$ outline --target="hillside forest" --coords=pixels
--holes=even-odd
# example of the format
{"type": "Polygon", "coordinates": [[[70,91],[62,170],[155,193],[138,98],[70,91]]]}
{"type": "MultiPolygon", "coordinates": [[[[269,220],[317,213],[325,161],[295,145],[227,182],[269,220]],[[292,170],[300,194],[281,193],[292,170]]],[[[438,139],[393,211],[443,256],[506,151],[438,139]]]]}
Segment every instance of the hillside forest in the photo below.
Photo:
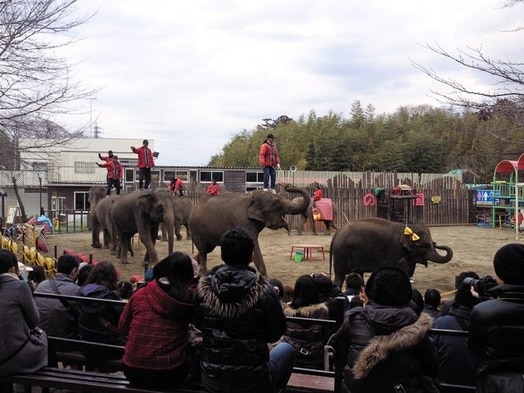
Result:
{"type": "Polygon", "coordinates": [[[257,167],[259,147],[269,132],[275,134],[282,167],[286,169],[294,165],[300,170],[337,171],[390,171],[424,173],[445,173],[454,169],[464,169],[472,171],[481,182],[491,182],[496,164],[502,160],[516,160],[524,151],[524,115],[518,106],[507,100],[501,100],[488,108],[475,111],[463,110],[459,112],[449,109],[426,106],[399,107],[393,114],[377,114],[371,104],[364,109],[359,101],[353,102],[346,118],[342,114],[332,113],[320,116],[313,111],[296,119],[283,115],[275,119],[266,119],[252,130],[244,130],[233,136],[218,155],[212,156],[209,166],[242,167],[257,167]]]}

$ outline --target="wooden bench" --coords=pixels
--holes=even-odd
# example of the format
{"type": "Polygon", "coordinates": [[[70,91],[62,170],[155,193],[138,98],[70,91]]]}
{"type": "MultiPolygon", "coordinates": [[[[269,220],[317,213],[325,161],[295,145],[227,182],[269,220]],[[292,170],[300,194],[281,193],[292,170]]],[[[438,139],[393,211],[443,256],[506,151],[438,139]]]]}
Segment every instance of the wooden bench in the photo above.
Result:
{"type": "MultiPolygon", "coordinates": [[[[46,367],[32,374],[24,375],[17,375],[6,377],[2,377],[2,392],[10,393],[8,384],[20,384],[26,387],[26,392],[30,393],[33,386],[41,387],[43,392],[48,391],[48,388],[65,389],[78,392],[116,393],[125,391],[131,393],[144,393],[167,392],[163,390],[147,389],[133,386],[129,382],[123,375],[119,375],[96,372],[60,368],[46,367]]],[[[186,393],[205,392],[199,386],[188,386],[169,390],[169,392],[178,393],[186,393]]]]}
{"type": "Polygon", "coordinates": [[[325,260],[325,249],[323,245],[313,244],[295,244],[291,246],[290,256],[290,260],[294,259],[293,258],[293,254],[298,248],[298,250],[302,249],[304,254],[304,260],[311,260],[312,258],[313,251],[315,251],[322,252],[323,260],[325,260]]]}

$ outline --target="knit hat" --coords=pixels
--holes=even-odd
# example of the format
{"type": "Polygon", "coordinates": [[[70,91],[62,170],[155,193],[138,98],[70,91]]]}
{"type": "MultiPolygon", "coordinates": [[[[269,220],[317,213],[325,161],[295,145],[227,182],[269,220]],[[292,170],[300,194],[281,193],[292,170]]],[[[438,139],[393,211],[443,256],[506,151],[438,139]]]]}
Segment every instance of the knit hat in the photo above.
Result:
{"type": "Polygon", "coordinates": [[[504,246],[496,252],[493,263],[495,272],[498,277],[507,284],[520,285],[524,285],[524,244],[512,243],[504,246]]]}
{"type": "Polygon", "coordinates": [[[369,299],[378,304],[388,306],[400,306],[408,304],[412,297],[412,290],[408,275],[400,269],[395,267],[382,267],[371,274],[366,284],[365,291],[369,299]]]}

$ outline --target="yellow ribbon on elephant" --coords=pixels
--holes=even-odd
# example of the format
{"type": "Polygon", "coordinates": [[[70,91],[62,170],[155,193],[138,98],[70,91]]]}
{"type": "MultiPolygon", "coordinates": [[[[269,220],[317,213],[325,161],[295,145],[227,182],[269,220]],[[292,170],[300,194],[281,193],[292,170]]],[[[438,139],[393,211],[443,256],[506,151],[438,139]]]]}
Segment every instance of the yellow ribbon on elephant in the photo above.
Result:
{"type": "Polygon", "coordinates": [[[412,229],[407,226],[406,226],[404,230],[404,235],[410,236],[412,241],[416,241],[420,240],[420,238],[412,229]]]}

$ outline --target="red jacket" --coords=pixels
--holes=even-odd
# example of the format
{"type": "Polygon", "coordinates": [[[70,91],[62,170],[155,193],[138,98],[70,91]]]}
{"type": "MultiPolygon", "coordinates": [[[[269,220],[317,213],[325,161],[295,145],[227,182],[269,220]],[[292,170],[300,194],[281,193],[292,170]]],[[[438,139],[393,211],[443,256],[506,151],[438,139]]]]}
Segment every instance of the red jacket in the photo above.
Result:
{"type": "Polygon", "coordinates": [[[122,179],[123,177],[123,165],[119,162],[115,164],[115,162],[111,160],[103,164],[98,164],[100,168],[101,167],[107,168],[107,177],[110,179],[122,179]]]}
{"type": "Polygon", "coordinates": [[[259,154],[259,165],[264,166],[277,167],[280,163],[278,151],[276,144],[271,144],[266,140],[261,146],[259,154]]]}
{"type": "Polygon", "coordinates": [[[174,192],[174,193],[178,193],[179,189],[182,188],[183,188],[183,181],[180,179],[178,178],[174,180],[171,180],[169,185],[168,188],[170,190],[174,192]]]}
{"type": "Polygon", "coordinates": [[[145,287],[140,289],[132,295],[122,312],[118,326],[119,332],[127,338],[123,359],[125,365],[138,368],[158,370],[168,370],[177,368],[187,361],[188,327],[194,316],[194,304],[181,302],[172,297],[160,287],[157,281],[153,280],[145,287]]]}
{"type": "Polygon", "coordinates": [[[207,187],[206,192],[208,194],[213,195],[217,195],[219,191],[219,185],[217,184],[211,184],[207,187]]]}
{"type": "Polygon", "coordinates": [[[131,148],[134,153],[138,155],[138,167],[141,168],[150,168],[154,167],[154,158],[151,149],[147,147],[141,146],[142,147],[134,148],[136,147],[131,147],[131,148]]]}
{"type": "Polygon", "coordinates": [[[323,193],[322,189],[318,189],[314,191],[313,197],[314,201],[317,201],[323,198],[323,193]]]}

